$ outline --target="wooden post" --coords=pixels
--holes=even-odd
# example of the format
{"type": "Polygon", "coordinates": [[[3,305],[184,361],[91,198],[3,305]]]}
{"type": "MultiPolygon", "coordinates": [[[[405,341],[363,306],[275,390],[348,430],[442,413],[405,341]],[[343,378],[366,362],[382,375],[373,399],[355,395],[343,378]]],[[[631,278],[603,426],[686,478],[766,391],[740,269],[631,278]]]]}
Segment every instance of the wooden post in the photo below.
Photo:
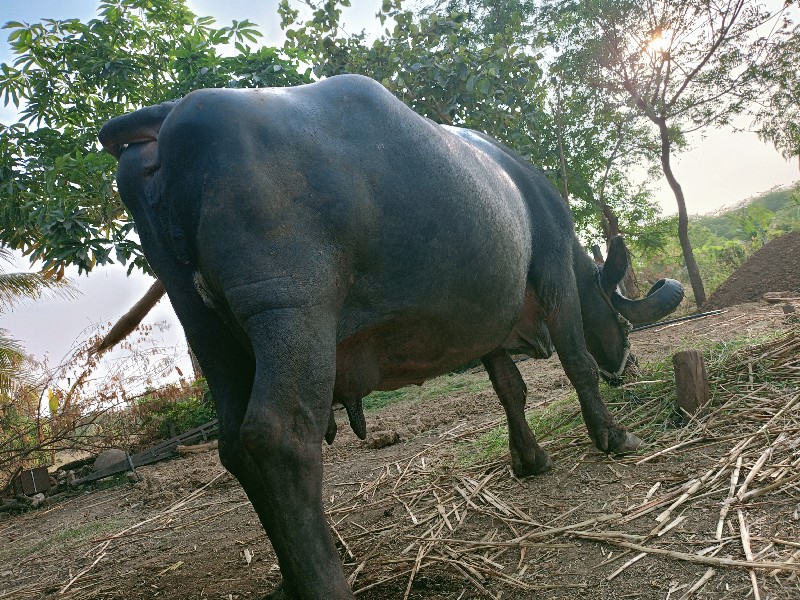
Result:
{"type": "Polygon", "coordinates": [[[710,398],[710,392],[707,373],[701,351],[693,349],[677,352],[673,357],[676,388],[676,401],[685,422],[707,404],[710,398]]]}

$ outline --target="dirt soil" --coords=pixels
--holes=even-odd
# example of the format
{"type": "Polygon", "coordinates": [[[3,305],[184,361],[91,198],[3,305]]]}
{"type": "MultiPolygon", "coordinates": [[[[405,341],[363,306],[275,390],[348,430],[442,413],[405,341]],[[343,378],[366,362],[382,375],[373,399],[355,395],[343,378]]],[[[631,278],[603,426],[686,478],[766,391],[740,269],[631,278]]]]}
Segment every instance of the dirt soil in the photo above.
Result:
{"type": "Polygon", "coordinates": [[[703,307],[703,310],[712,310],[760,300],[766,292],[793,292],[792,296],[800,296],[800,231],[793,231],[773,239],[751,256],[721,285],[716,289],[703,307]]]}
{"type": "MultiPolygon", "coordinates": [[[[749,569],[724,561],[759,561],[800,562],[800,494],[792,478],[791,453],[769,464],[772,481],[793,483],[771,493],[732,506],[727,519],[718,519],[729,492],[732,463],[718,480],[709,476],[743,434],[715,429],[712,422],[681,433],[667,420],[663,432],[632,457],[606,457],[592,448],[582,424],[560,438],[547,426],[536,431],[556,462],[553,472],[519,481],[510,473],[507,452],[485,453],[485,446],[500,435],[504,415],[483,371],[476,369],[450,382],[455,391],[433,393],[443,381],[426,384],[415,397],[366,414],[370,437],[363,443],[351,432],[344,413],[337,413],[339,432],[334,445],[325,448],[324,499],[344,564],[358,598],[373,600],[403,599],[462,600],[477,598],[619,599],[744,598],[753,595],[752,572],[763,598],[800,598],[797,572],[772,568],[749,569]],[[741,518],[750,537],[742,542],[741,518]],[[713,534],[719,520],[723,525],[720,537],[713,534]],[[674,449],[676,439],[689,440],[674,449]]],[[[0,599],[259,599],[280,581],[274,554],[252,508],[235,480],[222,469],[215,451],[139,468],[143,481],[88,489],[77,496],[49,501],[45,508],[21,515],[0,517],[0,599]]],[[[653,361],[693,345],[787,330],[792,326],[779,306],[760,303],[732,307],[723,314],[633,334],[632,343],[641,362],[653,361]]],[[[529,389],[529,414],[535,415],[543,405],[565,404],[574,418],[577,408],[572,389],[557,360],[518,362],[529,389]]],[[[740,483],[756,464],[761,449],[740,461],[736,482],[740,483]]],[[[641,427],[634,403],[619,415],[634,431],[641,427]]],[[[753,419],[765,438],[764,416],[759,413],[753,419]]],[[[756,477],[750,489],[767,485],[756,477]]]]}

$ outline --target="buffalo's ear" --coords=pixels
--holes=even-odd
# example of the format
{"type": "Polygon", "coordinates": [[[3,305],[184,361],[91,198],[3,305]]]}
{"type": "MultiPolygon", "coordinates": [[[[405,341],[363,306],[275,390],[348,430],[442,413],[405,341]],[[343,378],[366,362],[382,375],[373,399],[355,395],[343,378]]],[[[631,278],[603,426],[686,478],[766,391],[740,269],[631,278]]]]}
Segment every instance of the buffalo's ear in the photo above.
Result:
{"type": "Polygon", "coordinates": [[[628,265],[628,255],[626,246],[621,236],[616,236],[610,241],[608,254],[602,270],[601,284],[604,290],[610,292],[614,290],[625,275],[628,265]]]}

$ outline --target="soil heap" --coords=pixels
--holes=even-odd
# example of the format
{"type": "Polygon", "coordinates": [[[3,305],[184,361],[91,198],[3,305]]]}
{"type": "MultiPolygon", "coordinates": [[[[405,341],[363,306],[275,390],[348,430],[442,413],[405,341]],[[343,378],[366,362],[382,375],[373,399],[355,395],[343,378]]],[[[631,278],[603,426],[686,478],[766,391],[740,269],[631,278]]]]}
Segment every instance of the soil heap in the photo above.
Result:
{"type": "Polygon", "coordinates": [[[747,259],[724,283],[717,288],[702,308],[708,310],[724,308],[743,303],[757,301],[767,292],[800,292],[800,229],[783,235],[772,240],[747,259]]]}

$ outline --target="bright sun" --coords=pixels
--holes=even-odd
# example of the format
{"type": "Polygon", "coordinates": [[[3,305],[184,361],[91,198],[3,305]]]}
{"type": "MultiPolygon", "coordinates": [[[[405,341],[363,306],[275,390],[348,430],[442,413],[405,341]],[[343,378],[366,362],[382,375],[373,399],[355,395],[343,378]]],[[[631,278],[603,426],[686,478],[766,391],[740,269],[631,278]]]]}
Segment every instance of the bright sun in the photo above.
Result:
{"type": "Polygon", "coordinates": [[[669,48],[669,40],[665,37],[661,31],[657,31],[647,43],[646,45],[648,50],[655,53],[659,53],[667,51],[669,48]]]}

